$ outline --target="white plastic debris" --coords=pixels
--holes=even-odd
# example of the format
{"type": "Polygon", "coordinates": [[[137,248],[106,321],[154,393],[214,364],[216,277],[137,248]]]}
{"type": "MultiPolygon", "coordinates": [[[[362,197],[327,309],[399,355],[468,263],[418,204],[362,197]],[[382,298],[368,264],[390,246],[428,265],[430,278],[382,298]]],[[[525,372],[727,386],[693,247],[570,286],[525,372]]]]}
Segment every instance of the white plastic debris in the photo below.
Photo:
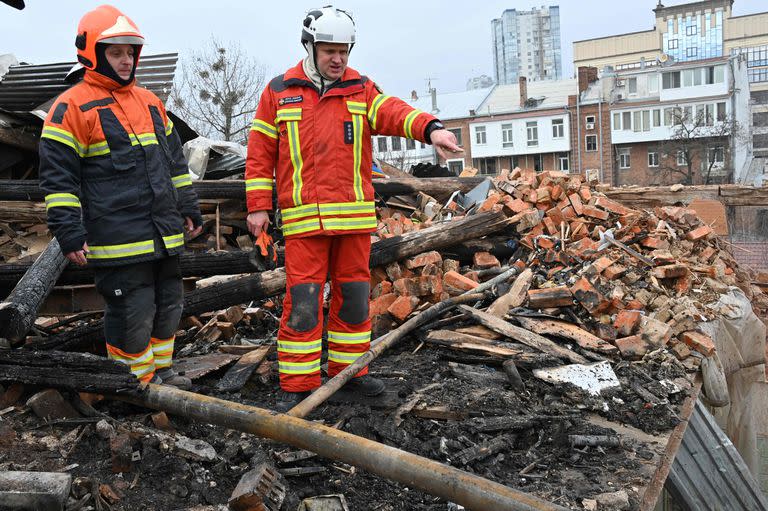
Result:
{"type": "Polygon", "coordinates": [[[537,369],[533,371],[534,376],[544,381],[552,383],[570,383],[588,392],[593,395],[599,395],[603,389],[615,387],[619,387],[620,383],[615,373],[608,362],[605,361],[587,365],[581,364],[573,364],[549,368],[537,369]]]}

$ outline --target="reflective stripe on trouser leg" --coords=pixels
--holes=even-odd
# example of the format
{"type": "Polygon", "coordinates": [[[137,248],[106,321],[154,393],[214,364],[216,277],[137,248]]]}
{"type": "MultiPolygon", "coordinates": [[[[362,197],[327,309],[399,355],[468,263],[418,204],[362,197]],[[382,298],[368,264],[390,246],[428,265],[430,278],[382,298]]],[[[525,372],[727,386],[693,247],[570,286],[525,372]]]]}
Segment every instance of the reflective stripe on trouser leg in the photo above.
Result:
{"type": "MultiPolygon", "coordinates": [[[[328,375],[333,377],[370,349],[371,323],[369,316],[369,298],[370,272],[369,268],[370,234],[352,234],[333,237],[330,260],[330,270],[332,285],[332,296],[330,306],[328,326],[328,375]]],[[[369,368],[365,367],[356,376],[366,375],[369,368]]]]}
{"type": "Polygon", "coordinates": [[[153,337],[151,339],[151,347],[154,355],[155,365],[156,369],[163,369],[171,366],[174,347],[175,336],[165,339],[160,339],[153,337]]]}
{"type": "Polygon", "coordinates": [[[155,357],[155,366],[159,369],[170,367],[172,363],[175,335],[183,309],[183,287],[178,256],[172,256],[155,261],[154,265],[155,283],[155,302],[156,306],[151,334],[151,342],[155,357]]]}
{"type": "Polygon", "coordinates": [[[322,311],[322,291],[328,270],[328,254],[331,242],[328,236],[302,238],[285,238],[285,261],[287,290],[283,304],[283,313],[278,334],[278,363],[281,389],[291,392],[298,392],[311,390],[320,386],[321,382],[320,373],[321,343],[323,322],[322,311]]]}
{"type": "Polygon", "coordinates": [[[106,347],[109,358],[125,364],[129,366],[131,373],[135,375],[141,382],[147,382],[151,380],[154,375],[156,367],[152,347],[148,345],[144,351],[135,354],[127,353],[107,343],[106,347]]]}
{"type": "Polygon", "coordinates": [[[131,372],[143,381],[149,381],[154,374],[155,368],[154,356],[150,342],[150,338],[155,311],[153,267],[152,262],[109,268],[95,269],[95,285],[105,302],[104,317],[104,334],[109,357],[131,366],[131,372]]]}

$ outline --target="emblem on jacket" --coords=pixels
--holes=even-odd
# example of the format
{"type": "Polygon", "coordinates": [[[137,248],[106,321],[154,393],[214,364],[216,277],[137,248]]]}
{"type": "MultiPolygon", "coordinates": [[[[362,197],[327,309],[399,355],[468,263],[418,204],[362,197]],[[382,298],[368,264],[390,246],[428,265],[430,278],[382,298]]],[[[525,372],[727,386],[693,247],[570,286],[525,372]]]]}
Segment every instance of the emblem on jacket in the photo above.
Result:
{"type": "Polygon", "coordinates": [[[288,104],[302,103],[303,99],[303,95],[298,96],[284,97],[279,99],[278,101],[278,105],[281,106],[288,104]]]}

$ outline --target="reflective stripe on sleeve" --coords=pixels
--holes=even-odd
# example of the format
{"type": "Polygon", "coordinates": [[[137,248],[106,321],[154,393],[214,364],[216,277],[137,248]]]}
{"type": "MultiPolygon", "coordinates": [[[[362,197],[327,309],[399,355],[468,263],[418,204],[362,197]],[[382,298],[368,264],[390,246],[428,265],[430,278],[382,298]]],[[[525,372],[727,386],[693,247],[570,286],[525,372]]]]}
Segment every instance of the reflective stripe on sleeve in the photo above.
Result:
{"type": "Polygon", "coordinates": [[[72,207],[81,208],[81,204],[79,199],[76,195],[67,193],[56,193],[52,194],[45,195],[45,200],[46,210],[55,207],[72,207]]]}

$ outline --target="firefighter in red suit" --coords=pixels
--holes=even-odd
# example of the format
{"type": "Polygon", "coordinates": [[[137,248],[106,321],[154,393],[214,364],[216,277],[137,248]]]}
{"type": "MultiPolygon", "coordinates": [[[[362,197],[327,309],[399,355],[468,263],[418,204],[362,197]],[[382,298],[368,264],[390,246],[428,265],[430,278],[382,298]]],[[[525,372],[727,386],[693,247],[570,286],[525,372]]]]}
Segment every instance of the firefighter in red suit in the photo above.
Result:
{"type": "MultiPolygon", "coordinates": [[[[272,204],[273,176],[276,183],[285,244],[287,290],[278,337],[278,358],[281,391],[278,395],[277,410],[288,411],[322,383],[320,372],[323,330],[323,290],[328,273],[331,280],[331,299],[327,327],[328,349],[328,376],[334,376],[369,350],[371,331],[369,315],[369,269],[370,235],[377,227],[371,172],[372,164],[371,135],[385,135],[405,137],[433,144],[441,156],[460,151],[455,138],[433,115],[415,109],[398,98],[386,96],[370,79],[347,66],[348,55],[355,42],[355,25],[349,13],[329,6],[309,11],[303,22],[301,41],[308,57],[270,82],[263,93],[250,130],[245,180],[249,231],[256,237],[266,228],[272,204]]],[[[384,391],[384,383],[369,375],[365,367],[346,386],[371,397],[384,391]]]]}

